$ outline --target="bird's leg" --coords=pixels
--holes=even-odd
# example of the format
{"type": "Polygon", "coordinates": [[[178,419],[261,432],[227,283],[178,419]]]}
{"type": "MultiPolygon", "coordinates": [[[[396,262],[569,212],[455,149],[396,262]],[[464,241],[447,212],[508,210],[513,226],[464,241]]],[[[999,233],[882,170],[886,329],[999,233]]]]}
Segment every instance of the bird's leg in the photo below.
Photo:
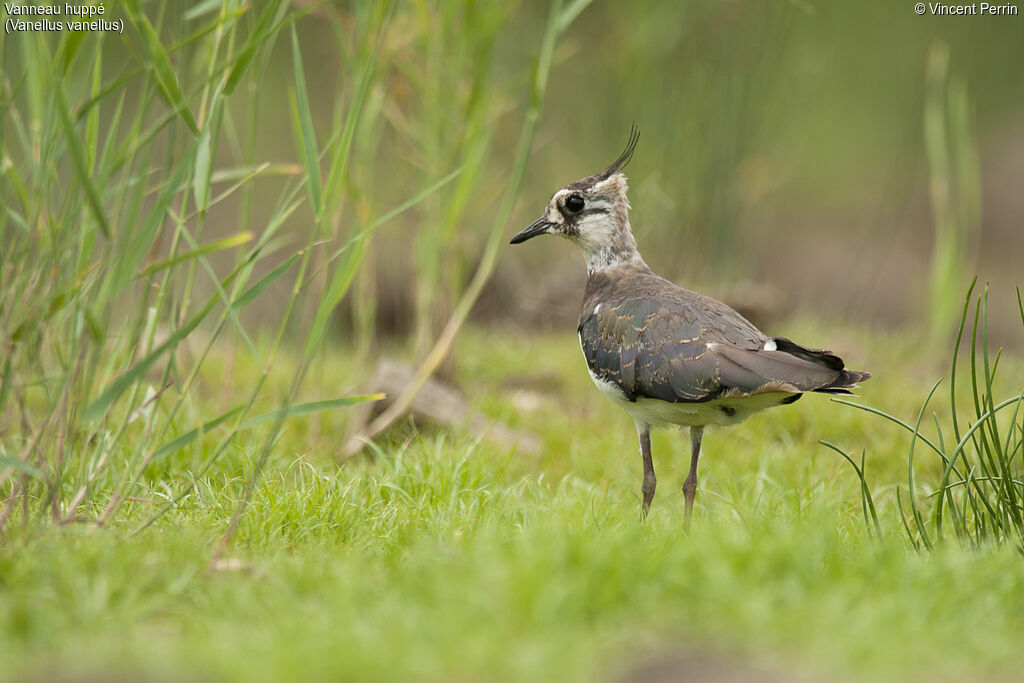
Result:
{"type": "Polygon", "coordinates": [[[691,462],[689,472],[682,488],[684,494],[685,508],[684,524],[686,529],[689,530],[693,504],[697,487],[697,469],[704,426],[694,426],[690,428],[691,444],[691,462]]]}
{"type": "Polygon", "coordinates": [[[646,518],[651,502],[655,494],[656,486],[656,479],[651,452],[650,428],[647,424],[637,423],[637,427],[643,464],[643,471],[642,492],[643,496],[642,511],[643,518],[646,518]]]}

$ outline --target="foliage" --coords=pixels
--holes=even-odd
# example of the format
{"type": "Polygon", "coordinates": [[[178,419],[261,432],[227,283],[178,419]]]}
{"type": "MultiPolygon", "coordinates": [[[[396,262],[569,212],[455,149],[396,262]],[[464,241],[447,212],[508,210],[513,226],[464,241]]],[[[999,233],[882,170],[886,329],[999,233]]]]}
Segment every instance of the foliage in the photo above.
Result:
{"type": "MultiPolygon", "coordinates": [[[[998,399],[994,388],[1002,351],[991,355],[988,344],[988,286],[976,300],[970,339],[970,396],[957,394],[958,359],[974,287],[973,282],[968,292],[954,347],[949,386],[950,415],[945,420],[933,413],[934,434],[930,437],[924,433],[922,422],[939,383],[935,384],[927,396],[914,423],[905,422],[883,411],[847,401],[837,401],[867,411],[898,425],[911,435],[907,461],[906,492],[896,491],[904,528],[913,547],[933,549],[952,531],[953,537],[962,544],[975,547],[990,543],[1012,543],[1024,555],[1024,385],[1020,385],[1008,396],[998,399]],[[919,495],[920,483],[915,477],[915,451],[925,447],[938,458],[937,481],[932,481],[923,496],[919,495]],[[971,420],[965,423],[963,413],[971,410],[971,420]]],[[[848,454],[832,444],[826,444],[844,456],[855,469],[860,480],[864,519],[880,532],[875,503],[865,477],[863,457],[859,466],[848,454]]],[[[1024,308],[1019,287],[1017,291],[1018,312],[1024,325],[1024,308]]]]}
{"type": "MultiPolygon", "coordinates": [[[[20,63],[6,71],[17,77],[4,81],[3,198],[0,233],[6,251],[0,275],[0,347],[4,349],[0,397],[0,490],[4,495],[0,530],[20,505],[22,520],[45,515],[60,523],[89,515],[99,524],[110,522],[124,501],[132,498],[155,462],[216,432],[219,442],[197,469],[203,473],[225,454],[240,431],[259,428],[263,444],[252,485],[288,417],[370,400],[368,396],[298,402],[303,380],[326,335],[328,319],[348,288],[377,226],[433,194],[455,174],[427,184],[393,210],[344,235],[326,236],[327,215],[340,200],[352,132],[366,103],[366,88],[345,101],[343,134],[318,143],[294,24],[305,15],[283,2],[266,3],[256,10],[238,2],[206,3],[184,13],[164,6],[153,19],[132,2],[123,7],[137,40],[132,59],[124,61],[103,33],[19,36],[20,63]],[[291,119],[301,164],[261,162],[254,156],[259,83],[281,31],[291,31],[291,119]],[[259,366],[239,403],[211,413],[199,410],[193,391],[213,347],[232,338],[259,366]],[[313,306],[301,362],[271,409],[262,392],[299,303],[313,306]],[[266,344],[242,322],[243,311],[286,281],[290,290],[266,344]],[[244,228],[226,237],[204,238],[208,222],[221,203],[240,197],[244,228]],[[287,251],[280,229],[301,204],[303,191],[313,221],[304,245],[287,251]],[[274,209],[256,217],[253,186],[284,177],[274,209]],[[242,111],[250,123],[241,140],[234,120],[242,111]],[[313,292],[318,276],[327,284],[313,292]]],[[[354,17],[358,32],[373,44],[388,30],[391,6],[373,5],[354,17]]],[[[367,49],[352,63],[371,79],[376,55],[367,49]]]]}

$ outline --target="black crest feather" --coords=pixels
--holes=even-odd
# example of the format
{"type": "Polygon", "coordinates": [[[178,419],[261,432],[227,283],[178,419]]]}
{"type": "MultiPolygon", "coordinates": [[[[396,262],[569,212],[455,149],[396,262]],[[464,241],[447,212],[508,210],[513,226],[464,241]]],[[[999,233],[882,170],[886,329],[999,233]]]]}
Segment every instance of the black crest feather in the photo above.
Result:
{"type": "Polygon", "coordinates": [[[640,131],[634,122],[631,128],[630,136],[626,148],[618,158],[606,169],[597,176],[599,180],[604,180],[625,167],[631,159],[639,139],[640,131]]]}
{"type": "Polygon", "coordinates": [[[606,180],[616,173],[621,171],[629,162],[635,150],[640,134],[639,129],[634,122],[631,128],[630,136],[626,148],[618,158],[608,167],[604,171],[572,183],[569,187],[573,189],[578,189],[583,190],[588,188],[599,182],[606,180]]]}

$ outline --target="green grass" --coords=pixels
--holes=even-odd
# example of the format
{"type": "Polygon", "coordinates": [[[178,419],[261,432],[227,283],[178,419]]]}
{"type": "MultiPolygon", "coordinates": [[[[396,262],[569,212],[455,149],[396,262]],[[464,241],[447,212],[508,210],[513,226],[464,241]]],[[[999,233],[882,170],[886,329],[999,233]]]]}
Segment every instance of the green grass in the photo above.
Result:
{"type": "MultiPolygon", "coordinates": [[[[932,549],[950,533],[964,545],[1011,542],[1024,554],[1024,484],[1020,481],[1024,454],[1024,385],[1015,371],[999,372],[1004,350],[992,351],[988,343],[988,286],[977,296],[969,335],[965,335],[976,278],[968,291],[957,335],[948,379],[949,411],[942,417],[929,406],[943,380],[937,381],[924,399],[915,421],[906,421],[870,406],[843,400],[838,401],[883,418],[905,430],[911,436],[908,453],[906,490],[897,490],[897,502],[906,533],[914,547],[932,549]],[[919,498],[920,488],[915,482],[915,447],[918,451],[917,459],[939,457],[935,463],[941,474],[936,483],[919,498]],[[956,380],[962,371],[969,375],[969,392],[956,380]]],[[[880,528],[862,457],[860,464],[841,447],[823,442],[851,463],[862,484],[862,507],[866,522],[880,528]]],[[[1024,324],[1024,302],[1017,287],[1017,309],[1024,324]]]]}
{"type": "MultiPolygon", "coordinates": [[[[948,544],[926,555],[910,550],[891,490],[906,475],[905,434],[868,415],[815,396],[707,436],[693,533],[683,534],[681,485],[687,461],[684,438],[673,432],[657,433],[653,446],[660,487],[647,523],[639,518],[639,458],[631,423],[588,384],[571,333],[523,338],[493,330],[470,329],[459,339],[460,373],[475,405],[493,418],[539,433],[545,445],[538,456],[512,452],[463,432],[430,430],[409,440],[408,424],[383,443],[380,454],[339,467],[332,460],[345,432],[338,413],[292,420],[277,441],[221,569],[209,569],[218,539],[231,518],[262,445],[260,433],[239,433],[233,447],[158,524],[132,535],[162,500],[176,495],[218,440],[215,433],[174,456],[148,479],[111,529],[82,524],[55,526],[30,517],[23,528],[15,515],[0,547],[0,654],[6,678],[65,677],[418,680],[587,680],[618,675],[647,660],[706,650],[788,674],[844,680],[981,680],[1018,670],[1024,659],[1018,646],[1024,631],[1024,575],[1014,548],[983,544],[973,551],[948,544]],[[866,456],[884,534],[875,541],[863,523],[858,482],[841,458],[815,442],[824,438],[866,456]],[[522,391],[537,391],[538,409],[523,409],[522,391]],[[521,372],[525,357],[533,359],[532,375],[521,372]]],[[[869,359],[876,376],[862,390],[863,400],[885,407],[913,405],[929,387],[928,371],[911,365],[898,337],[836,329],[854,344],[870,338],[891,353],[869,359]]],[[[357,375],[344,349],[333,349],[313,369],[320,382],[343,385],[357,375]]],[[[267,386],[287,385],[297,353],[282,355],[267,386]]],[[[196,391],[212,403],[219,359],[215,356],[196,391]]],[[[1004,357],[1004,373],[1020,373],[1020,362],[1004,357]]]]}
{"type": "MultiPolygon", "coordinates": [[[[572,333],[528,337],[498,327],[461,329],[496,268],[510,226],[561,170],[577,169],[630,114],[599,100],[580,116],[580,93],[606,92],[643,114],[661,144],[665,189],[637,177],[638,207],[671,194],[681,203],[661,206],[665,255],[681,251],[744,262],[729,246],[740,210],[734,182],[759,141],[760,84],[775,84],[786,36],[785,4],[730,24],[715,10],[697,16],[658,0],[636,25],[584,0],[532,7],[453,2],[321,4],[221,2],[185,7],[131,2],[115,8],[128,27],[123,41],[97,33],[25,34],[0,43],[0,244],[0,679],[461,680],[586,680],[613,678],[654,660],[705,652],[812,680],[984,679],[1020,671],[1024,577],[1011,539],[1020,538],[1018,455],[1024,429],[987,422],[944,483],[942,458],[907,458],[911,435],[877,418],[817,396],[706,437],[694,530],[683,534],[681,484],[688,462],[686,439],[668,431],[653,438],[660,489],[647,522],[639,518],[640,465],[632,424],[589,385],[572,333]],[[444,362],[487,418],[539,436],[539,453],[502,446],[468,430],[394,424],[365,457],[338,464],[352,416],[332,408],[358,403],[369,368],[380,354],[414,359],[419,383],[444,362]],[[913,521],[924,534],[936,499],[975,505],[946,513],[960,543],[917,542],[896,494],[910,476],[921,512],[913,521]],[[385,342],[378,333],[379,285],[414,292],[398,340],[385,342]],[[764,41],[734,55],[730,43],[687,36],[737,36],[746,31],[764,41]],[[819,439],[864,457],[864,480],[819,439]],[[683,62],[694,66],[670,89],[654,74],[683,62]],[[594,60],[595,34],[629,48],[594,60]],[[870,489],[879,532],[865,523],[861,495],[870,489]],[[994,515],[977,514],[996,478],[994,515]],[[669,48],[643,57],[635,46],[669,48]],[[534,147],[559,160],[536,161],[534,147]]],[[[827,342],[875,375],[862,400],[908,422],[947,362],[917,349],[919,338],[818,321],[784,330],[812,345],[827,342]]],[[[978,416],[993,405],[995,361],[953,393],[978,416]]],[[[794,116],[801,141],[810,123],[833,134],[837,118],[794,116]]],[[[1019,357],[999,358],[1000,382],[1023,376],[1019,357]]],[[[939,404],[934,419],[959,438],[953,406],[939,404]]],[[[821,21],[799,18],[796,32],[820,34],[821,21]]]]}

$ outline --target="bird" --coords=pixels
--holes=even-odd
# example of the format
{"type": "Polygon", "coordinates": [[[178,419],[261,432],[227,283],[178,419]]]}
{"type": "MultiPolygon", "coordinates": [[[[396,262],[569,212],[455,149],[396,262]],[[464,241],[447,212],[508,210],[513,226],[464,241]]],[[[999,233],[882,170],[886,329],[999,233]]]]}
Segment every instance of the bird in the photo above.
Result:
{"type": "Polygon", "coordinates": [[[635,423],[643,466],[641,515],[646,519],[658,485],[651,453],[651,429],[673,426],[690,428],[690,468],[682,488],[685,503],[684,528],[689,529],[698,482],[697,471],[705,427],[733,425],[762,410],[795,402],[806,392],[848,395],[872,374],[846,369],[843,359],[830,351],[802,346],[785,337],[767,335],[727,305],[656,275],[642,258],[629,219],[628,180],[622,171],[636,148],[640,132],[634,125],[624,152],[605,170],[562,187],[552,195],[542,216],[510,239],[513,246],[547,233],[573,241],[584,253],[588,273],[576,332],[589,373],[597,388],[625,411],[635,423]]]}

